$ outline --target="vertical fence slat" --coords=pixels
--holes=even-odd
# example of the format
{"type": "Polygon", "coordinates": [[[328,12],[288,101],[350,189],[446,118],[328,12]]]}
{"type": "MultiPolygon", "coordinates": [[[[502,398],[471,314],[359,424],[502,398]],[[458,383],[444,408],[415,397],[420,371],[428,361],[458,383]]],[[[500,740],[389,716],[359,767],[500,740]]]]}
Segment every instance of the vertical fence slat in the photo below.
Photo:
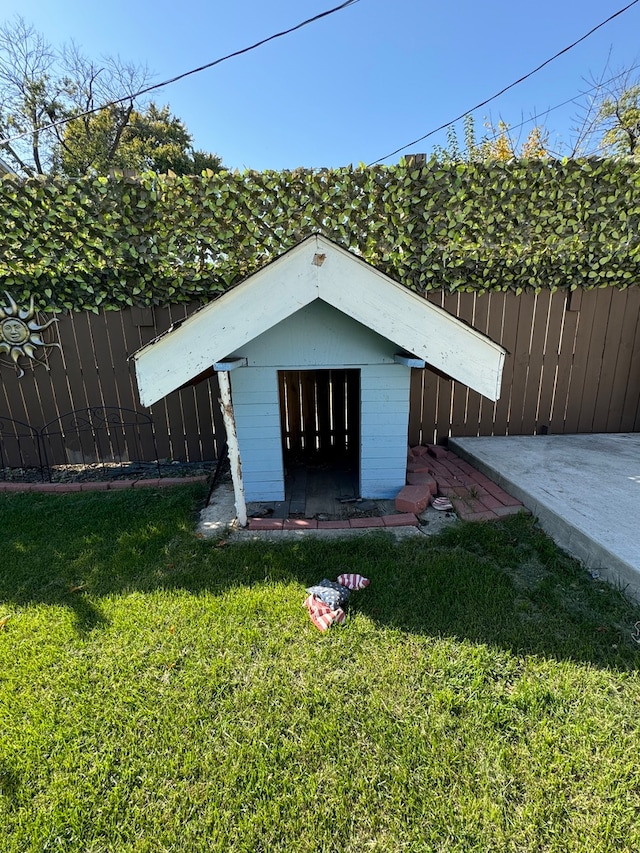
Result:
{"type": "Polygon", "coordinates": [[[569,310],[567,303],[565,302],[564,309],[562,335],[559,347],[558,364],[550,418],[550,432],[560,434],[565,432],[565,418],[575,347],[575,340],[578,329],[579,311],[569,310]]]}
{"type": "MultiPolygon", "coordinates": [[[[426,414],[424,411],[424,382],[426,370],[413,368],[411,370],[410,383],[410,403],[408,433],[408,442],[410,446],[415,446],[423,442],[424,426],[426,419],[426,414]]],[[[430,443],[428,440],[424,443],[430,443]]]]}
{"type": "Polygon", "coordinates": [[[513,412],[510,428],[515,433],[532,435],[536,432],[538,403],[542,376],[544,349],[550,298],[551,294],[547,291],[542,291],[534,296],[532,323],[525,384],[524,385],[524,396],[520,413],[513,420],[513,412]]]}
{"type": "MultiPolygon", "coordinates": [[[[466,426],[467,410],[469,391],[468,387],[458,382],[453,382],[453,399],[451,429],[453,435],[462,436],[466,434],[466,426]]],[[[474,303],[475,294],[465,293],[459,293],[456,316],[470,325],[472,324],[474,303]]]]}
{"type": "Polygon", "coordinates": [[[495,410],[494,433],[500,435],[507,434],[509,427],[509,408],[515,368],[518,324],[519,320],[521,301],[514,293],[506,292],[504,296],[504,317],[502,338],[499,342],[507,349],[508,353],[506,357],[503,372],[502,391],[499,399],[496,403],[495,410]]]}
{"type": "MultiPolygon", "coordinates": [[[[474,436],[478,435],[484,398],[476,391],[472,389],[468,389],[466,413],[464,431],[464,436],[474,436]]],[[[473,294],[473,313],[471,325],[483,334],[487,334],[487,330],[489,321],[489,298],[488,294],[473,294]]]]}
{"type": "Polygon", "coordinates": [[[638,416],[638,403],[640,399],[639,387],[640,377],[640,322],[638,322],[635,332],[632,352],[629,369],[628,382],[624,398],[620,426],[621,431],[631,431],[640,430],[640,419],[638,416]]]}
{"type": "MultiPolygon", "coordinates": [[[[487,293],[483,297],[487,302],[487,317],[486,334],[493,340],[499,343],[503,340],[503,317],[505,305],[505,294],[499,293],[487,293]]],[[[493,434],[497,406],[495,402],[482,398],[478,430],[479,435],[487,436],[493,434]]],[[[501,398],[507,391],[504,376],[500,394],[501,398]]]]}
{"type": "Polygon", "coordinates": [[[539,432],[541,428],[550,429],[553,402],[559,363],[559,357],[566,299],[564,294],[557,292],[549,296],[547,325],[543,349],[537,411],[535,419],[535,431],[539,432]]]}
{"type": "MultiPolygon", "coordinates": [[[[447,439],[451,433],[452,413],[452,408],[454,403],[455,387],[455,383],[451,380],[438,376],[437,385],[437,409],[436,432],[436,442],[441,442],[447,439]]],[[[457,294],[443,294],[442,305],[445,309],[457,317],[458,303],[458,299],[457,294]]]]}
{"type": "Polygon", "coordinates": [[[514,355],[513,374],[510,392],[508,429],[510,434],[522,434],[523,424],[523,411],[526,395],[526,387],[530,358],[532,324],[534,316],[535,304],[535,293],[523,293],[518,298],[520,302],[514,355]]]}
{"type": "Polygon", "coordinates": [[[640,369],[638,364],[640,345],[640,287],[631,287],[624,291],[625,296],[623,318],[620,330],[612,327],[607,332],[616,356],[615,370],[612,382],[611,394],[606,425],[606,432],[636,430],[640,427],[633,421],[629,427],[623,419],[626,396],[640,400],[640,369]],[[633,368],[635,356],[635,370],[633,368]]]}
{"type": "MultiPolygon", "coordinates": [[[[118,312],[109,312],[110,329],[112,330],[112,346],[114,350],[122,350],[123,364],[122,372],[119,376],[120,396],[123,401],[127,400],[131,408],[135,410],[141,410],[135,379],[133,362],[128,359],[145,343],[152,339],[156,333],[155,325],[141,327],[137,321],[139,317],[131,309],[118,312]]],[[[145,461],[168,457],[169,453],[165,438],[164,454],[158,447],[158,425],[153,415],[153,410],[149,408],[148,413],[152,416],[153,430],[143,430],[141,434],[141,452],[145,461]]],[[[150,321],[153,322],[153,312],[151,312],[150,321]]]]}
{"type": "Polygon", "coordinates": [[[606,432],[611,407],[618,356],[622,347],[622,333],[627,305],[627,291],[615,294],[611,293],[610,306],[608,316],[603,318],[599,312],[595,320],[601,331],[601,348],[602,352],[600,373],[596,396],[591,410],[591,432],[606,432]],[[619,332],[619,336],[614,340],[609,332],[616,328],[619,332]]]}
{"type": "Polygon", "coordinates": [[[608,288],[595,290],[590,293],[595,297],[594,314],[590,342],[588,350],[583,392],[580,398],[577,432],[593,432],[595,410],[600,384],[602,380],[602,372],[606,332],[610,319],[613,289],[608,288]]]}
{"type": "Polygon", "coordinates": [[[220,426],[221,432],[216,432],[216,422],[212,405],[212,400],[217,400],[219,395],[216,376],[215,383],[213,378],[204,381],[195,386],[193,390],[198,421],[199,439],[202,459],[208,461],[218,457],[220,450],[217,441],[217,436],[224,435],[224,425],[220,426]]]}
{"type": "Polygon", "coordinates": [[[596,307],[596,291],[585,291],[581,296],[578,324],[578,330],[571,373],[570,385],[567,397],[567,407],[565,419],[565,433],[577,433],[581,412],[581,401],[586,388],[588,392],[588,382],[587,365],[588,367],[592,332],[596,307]]]}

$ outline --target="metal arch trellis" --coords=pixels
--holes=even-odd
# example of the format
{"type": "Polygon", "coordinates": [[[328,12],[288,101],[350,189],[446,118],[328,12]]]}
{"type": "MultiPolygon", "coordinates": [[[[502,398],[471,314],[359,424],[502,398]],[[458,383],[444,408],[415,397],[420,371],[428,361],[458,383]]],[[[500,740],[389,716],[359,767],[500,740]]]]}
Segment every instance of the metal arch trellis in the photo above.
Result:
{"type": "Polygon", "coordinates": [[[66,458],[68,463],[81,465],[92,464],[103,465],[139,461],[143,455],[140,429],[148,428],[154,450],[154,460],[160,475],[160,466],[151,415],[122,407],[95,406],[73,410],[45,424],[39,432],[43,461],[51,480],[52,458],[66,458]]]}
{"type": "Polygon", "coordinates": [[[29,424],[10,418],[0,418],[0,479],[6,470],[18,468],[24,473],[27,469],[37,470],[42,481],[52,481],[52,472],[57,464],[104,467],[142,462],[142,430],[148,429],[154,457],[153,462],[160,477],[161,470],[151,415],[130,409],[106,406],[96,406],[70,411],[37,429],[29,424]]]}

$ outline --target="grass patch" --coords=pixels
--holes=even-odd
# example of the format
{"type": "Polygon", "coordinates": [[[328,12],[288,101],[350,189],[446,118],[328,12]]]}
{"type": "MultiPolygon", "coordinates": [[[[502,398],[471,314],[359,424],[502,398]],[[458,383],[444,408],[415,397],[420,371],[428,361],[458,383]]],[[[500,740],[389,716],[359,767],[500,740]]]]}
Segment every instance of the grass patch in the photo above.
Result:
{"type": "Polygon", "coordinates": [[[614,589],[593,580],[523,516],[488,525],[455,525],[438,537],[400,541],[380,534],[330,542],[218,544],[196,538],[192,528],[202,488],[184,487],[154,492],[0,496],[3,537],[0,618],[10,616],[0,635],[0,851],[80,851],[84,853],[228,851],[634,851],[640,848],[640,773],[637,760],[639,691],[638,648],[630,638],[640,611],[614,589]],[[303,609],[304,586],[343,571],[359,571],[372,579],[370,588],[353,596],[347,627],[319,635],[303,609]]]}

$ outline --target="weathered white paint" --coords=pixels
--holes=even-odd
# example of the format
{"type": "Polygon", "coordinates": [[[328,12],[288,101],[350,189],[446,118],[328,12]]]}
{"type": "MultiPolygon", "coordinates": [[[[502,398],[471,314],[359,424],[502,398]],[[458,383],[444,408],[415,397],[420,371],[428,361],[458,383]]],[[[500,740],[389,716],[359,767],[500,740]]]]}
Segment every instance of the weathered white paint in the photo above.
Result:
{"type": "Polygon", "coordinates": [[[241,353],[247,358],[248,366],[275,366],[282,370],[300,370],[308,368],[355,367],[369,363],[393,363],[395,345],[372,330],[361,325],[331,306],[319,300],[315,300],[241,348],[241,353]]]}
{"type": "Polygon", "coordinates": [[[300,254],[299,245],[189,317],[173,330],[161,336],[134,354],[134,360],[141,403],[148,406],[180,387],[230,354],[295,311],[317,298],[317,267],[312,265],[307,253],[300,254]]]}
{"type": "Polygon", "coordinates": [[[230,358],[224,361],[214,363],[214,370],[217,372],[224,371],[228,372],[237,368],[247,366],[247,358],[237,357],[235,358],[230,358]]]}
{"type": "Polygon", "coordinates": [[[399,364],[409,367],[414,368],[424,368],[426,363],[424,359],[421,359],[414,356],[399,353],[394,356],[394,361],[399,364]]]}
{"type": "Polygon", "coordinates": [[[227,445],[234,492],[237,521],[241,527],[247,526],[247,516],[242,474],[242,466],[239,449],[228,371],[220,371],[218,377],[220,396],[220,404],[227,437],[227,445]]]}
{"type": "Polygon", "coordinates": [[[395,345],[391,360],[397,347],[422,358],[430,365],[493,400],[498,399],[505,354],[505,350],[490,339],[391,279],[324,237],[314,235],[181,323],[177,328],[144,347],[134,355],[140,398],[143,405],[150,405],[233,353],[244,358],[243,347],[293,314],[316,300],[321,300],[395,345]],[[321,265],[316,261],[319,255],[324,255],[321,265]]]}
{"type": "Polygon", "coordinates": [[[386,276],[344,250],[335,247],[334,251],[327,250],[327,257],[321,269],[320,298],[359,322],[394,342],[401,348],[423,359],[430,365],[495,401],[499,397],[502,371],[506,351],[499,345],[444,310],[386,276]]]}

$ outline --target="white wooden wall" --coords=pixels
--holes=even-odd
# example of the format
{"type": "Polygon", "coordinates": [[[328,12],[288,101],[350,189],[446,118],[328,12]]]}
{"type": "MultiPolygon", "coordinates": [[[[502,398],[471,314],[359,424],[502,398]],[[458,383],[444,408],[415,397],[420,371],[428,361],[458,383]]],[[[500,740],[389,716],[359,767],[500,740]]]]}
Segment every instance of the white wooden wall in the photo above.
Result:
{"type": "Polygon", "coordinates": [[[246,497],[247,501],[284,501],[284,480],[278,386],[278,370],[325,369],[340,367],[359,368],[361,376],[360,435],[360,494],[368,498],[393,498],[405,483],[409,406],[410,369],[393,362],[395,345],[322,302],[311,304],[249,343],[232,355],[247,358],[249,366],[231,371],[231,384],[246,497]]]}
{"type": "Polygon", "coordinates": [[[284,501],[284,480],[277,372],[273,367],[255,367],[251,368],[239,368],[231,372],[231,385],[246,501],[284,501]]]}
{"type": "Polygon", "coordinates": [[[410,368],[397,364],[373,364],[363,366],[361,370],[360,481],[361,496],[367,498],[394,498],[406,481],[407,449],[410,386],[410,368]]]}

